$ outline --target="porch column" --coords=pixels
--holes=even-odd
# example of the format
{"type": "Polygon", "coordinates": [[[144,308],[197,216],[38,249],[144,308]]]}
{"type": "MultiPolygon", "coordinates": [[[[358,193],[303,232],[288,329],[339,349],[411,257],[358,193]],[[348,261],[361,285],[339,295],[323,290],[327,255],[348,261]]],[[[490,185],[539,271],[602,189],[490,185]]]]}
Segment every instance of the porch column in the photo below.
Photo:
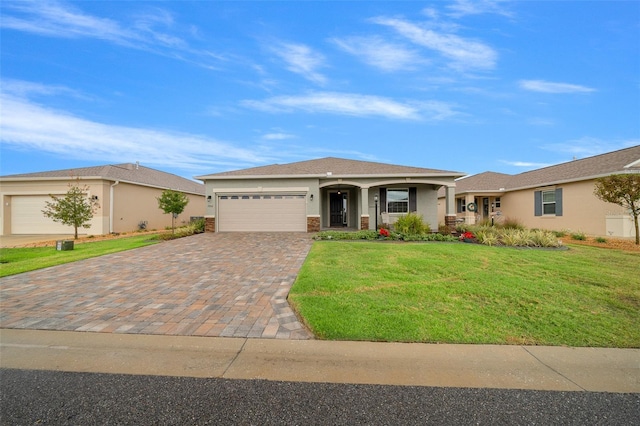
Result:
{"type": "Polygon", "coordinates": [[[455,186],[446,186],[446,197],[445,202],[446,202],[445,225],[451,228],[455,228],[457,216],[456,213],[455,190],[455,186]]]}
{"type": "MultiPolygon", "coordinates": [[[[473,225],[476,223],[476,219],[479,206],[476,206],[476,211],[472,212],[467,208],[466,210],[465,219],[465,223],[473,225]]],[[[467,206],[470,204],[475,202],[475,196],[472,194],[467,194],[465,198],[465,205],[467,206]]]]}
{"type": "Polygon", "coordinates": [[[360,218],[360,229],[364,230],[365,229],[369,229],[369,215],[368,192],[368,188],[363,187],[361,190],[361,195],[360,218]]]}

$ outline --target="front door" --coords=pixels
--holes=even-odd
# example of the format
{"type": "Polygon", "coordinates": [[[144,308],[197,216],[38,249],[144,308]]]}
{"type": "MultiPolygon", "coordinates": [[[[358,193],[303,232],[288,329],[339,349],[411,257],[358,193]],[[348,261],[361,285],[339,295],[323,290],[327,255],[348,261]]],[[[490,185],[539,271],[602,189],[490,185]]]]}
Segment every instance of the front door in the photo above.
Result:
{"type": "Polygon", "coordinates": [[[335,193],[330,193],[330,226],[346,226],[345,216],[346,212],[346,196],[340,192],[335,193]]]}
{"type": "Polygon", "coordinates": [[[482,205],[483,219],[485,219],[489,217],[489,198],[483,198],[482,201],[483,204],[482,205]]]}

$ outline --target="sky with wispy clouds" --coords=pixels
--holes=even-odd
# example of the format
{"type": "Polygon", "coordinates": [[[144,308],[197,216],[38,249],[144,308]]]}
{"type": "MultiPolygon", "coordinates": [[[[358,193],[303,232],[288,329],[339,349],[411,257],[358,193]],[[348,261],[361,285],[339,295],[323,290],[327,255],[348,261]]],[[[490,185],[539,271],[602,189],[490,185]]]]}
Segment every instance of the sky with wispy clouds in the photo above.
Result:
{"type": "Polygon", "coordinates": [[[0,171],[2,175],[139,161],[143,165],[188,177],[269,164],[293,162],[330,156],[471,173],[490,171],[515,173],[640,144],[640,1],[519,1],[497,0],[420,1],[32,1],[3,0],[0,4],[0,171]]]}

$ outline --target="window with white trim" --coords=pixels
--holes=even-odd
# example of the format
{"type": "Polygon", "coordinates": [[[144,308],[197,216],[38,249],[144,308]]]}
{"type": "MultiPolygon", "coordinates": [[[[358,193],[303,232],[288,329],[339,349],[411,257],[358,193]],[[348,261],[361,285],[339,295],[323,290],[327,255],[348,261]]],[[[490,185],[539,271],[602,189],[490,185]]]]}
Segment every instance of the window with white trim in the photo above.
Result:
{"type": "Polygon", "coordinates": [[[405,189],[389,188],[387,191],[387,213],[409,213],[409,190],[405,189]]]}
{"type": "Polygon", "coordinates": [[[549,191],[542,191],[542,211],[543,215],[556,215],[556,192],[554,189],[549,191]]]}
{"type": "Polygon", "coordinates": [[[457,213],[462,213],[466,212],[466,203],[465,205],[466,199],[464,198],[456,198],[456,202],[457,206],[456,211],[457,209],[457,213]]]}

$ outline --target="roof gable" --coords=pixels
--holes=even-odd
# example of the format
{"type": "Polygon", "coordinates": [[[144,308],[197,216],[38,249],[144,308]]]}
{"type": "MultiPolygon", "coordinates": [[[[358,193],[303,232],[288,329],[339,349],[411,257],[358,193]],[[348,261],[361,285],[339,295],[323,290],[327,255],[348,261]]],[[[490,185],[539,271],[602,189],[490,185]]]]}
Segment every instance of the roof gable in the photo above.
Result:
{"type": "Polygon", "coordinates": [[[123,164],[98,166],[90,167],[84,167],[69,169],[2,176],[1,179],[9,179],[13,180],[24,179],[36,179],[43,180],[48,178],[55,179],[66,179],[78,177],[83,178],[98,178],[113,181],[124,181],[130,183],[180,191],[185,192],[204,195],[204,186],[200,183],[189,180],[176,175],[131,163],[125,163],[123,164]]]}
{"type": "Polygon", "coordinates": [[[219,173],[196,177],[201,180],[231,177],[279,177],[302,176],[316,177],[325,176],[356,176],[403,175],[427,175],[431,176],[436,175],[461,176],[462,173],[457,172],[380,163],[330,157],[284,164],[277,164],[219,173]]]}

